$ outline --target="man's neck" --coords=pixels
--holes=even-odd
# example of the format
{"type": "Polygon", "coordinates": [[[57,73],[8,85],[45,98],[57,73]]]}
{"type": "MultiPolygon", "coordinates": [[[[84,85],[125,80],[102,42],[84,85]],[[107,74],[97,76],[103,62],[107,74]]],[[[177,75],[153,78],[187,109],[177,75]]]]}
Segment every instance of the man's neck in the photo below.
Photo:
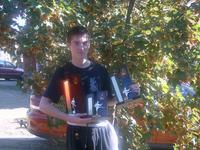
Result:
{"type": "Polygon", "coordinates": [[[85,58],[86,59],[77,60],[79,59],[72,59],[72,64],[76,66],[77,67],[81,68],[85,68],[89,66],[90,66],[91,62],[90,60],[85,58]]]}

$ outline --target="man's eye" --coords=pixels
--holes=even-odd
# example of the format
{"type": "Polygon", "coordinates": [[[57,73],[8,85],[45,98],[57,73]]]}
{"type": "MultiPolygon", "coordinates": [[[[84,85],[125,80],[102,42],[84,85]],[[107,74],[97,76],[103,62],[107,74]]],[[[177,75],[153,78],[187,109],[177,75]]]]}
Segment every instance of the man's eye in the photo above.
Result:
{"type": "Polygon", "coordinates": [[[80,45],[80,42],[76,41],[75,42],[74,41],[75,45],[80,45]]]}
{"type": "Polygon", "coordinates": [[[87,46],[89,42],[87,41],[84,42],[74,41],[74,44],[77,46],[82,46],[80,45],[84,46],[87,46]]]}

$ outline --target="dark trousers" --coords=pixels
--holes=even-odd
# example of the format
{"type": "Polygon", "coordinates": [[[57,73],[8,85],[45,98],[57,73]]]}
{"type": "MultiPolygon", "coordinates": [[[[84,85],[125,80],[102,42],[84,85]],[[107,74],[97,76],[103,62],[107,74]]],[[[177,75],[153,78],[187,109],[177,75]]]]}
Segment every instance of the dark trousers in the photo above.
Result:
{"type": "Polygon", "coordinates": [[[118,142],[115,131],[113,134],[113,129],[111,129],[111,126],[101,127],[84,127],[68,125],[67,134],[67,140],[66,142],[67,146],[67,150],[118,150],[118,142]]]}

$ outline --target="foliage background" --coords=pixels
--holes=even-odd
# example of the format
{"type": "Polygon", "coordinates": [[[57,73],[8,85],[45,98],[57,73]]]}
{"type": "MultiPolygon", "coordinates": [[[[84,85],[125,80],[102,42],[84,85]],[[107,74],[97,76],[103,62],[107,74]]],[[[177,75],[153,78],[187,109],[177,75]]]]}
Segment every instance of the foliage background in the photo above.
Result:
{"type": "Polygon", "coordinates": [[[68,29],[73,26],[79,24],[86,26],[91,33],[92,45],[90,57],[101,63],[105,64],[108,69],[111,73],[121,65],[126,63],[133,78],[140,84],[145,105],[144,109],[138,109],[133,107],[118,109],[117,114],[119,126],[122,125],[120,130],[125,142],[123,149],[146,149],[148,148],[144,141],[150,137],[152,130],[157,130],[163,132],[170,132],[177,137],[177,141],[173,149],[200,149],[200,116],[200,102],[199,98],[200,90],[200,70],[199,66],[200,54],[200,13],[199,15],[200,6],[199,1],[179,0],[129,0],[117,0],[113,1],[93,0],[76,1],[52,0],[48,1],[42,0],[5,0],[0,2],[0,48],[8,52],[17,58],[21,55],[36,59],[39,69],[35,70],[30,70],[31,74],[25,80],[24,87],[31,86],[35,94],[40,95],[44,89],[51,75],[57,67],[70,59],[70,54],[65,41],[65,34],[68,29]],[[188,79],[196,92],[195,97],[182,97],[177,87],[182,75],[176,75],[177,69],[189,75],[188,79]],[[17,18],[19,15],[26,20],[26,26],[19,26],[13,18],[17,18]],[[138,115],[144,122],[142,125],[136,124],[132,117],[133,113],[138,115]],[[122,130],[125,126],[127,130],[122,130]],[[15,29],[13,26],[19,27],[15,29]]]}

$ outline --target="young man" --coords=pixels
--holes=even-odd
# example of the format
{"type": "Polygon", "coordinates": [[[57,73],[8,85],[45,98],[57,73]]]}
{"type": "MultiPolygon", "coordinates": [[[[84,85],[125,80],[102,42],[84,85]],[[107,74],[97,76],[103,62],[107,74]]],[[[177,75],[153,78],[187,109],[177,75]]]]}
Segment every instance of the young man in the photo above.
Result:
{"type": "MultiPolygon", "coordinates": [[[[78,75],[80,78],[81,91],[85,97],[88,94],[94,93],[98,91],[106,91],[108,98],[112,98],[110,79],[108,74],[105,68],[99,64],[95,63],[88,59],[88,53],[90,46],[90,37],[88,32],[85,27],[79,26],[71,28],[67,35],[67,43],[71,52],[71,62],[66,63],[63,67],[57,69],[52,78],[42,98],[39,106],[41,111],[49,115],[66,121],[68,125],[67,134],[67,150],[118,150],[118,141],[117,136],[113,128],[109,122],[105,120],[99,123],[94,123],[92,118],[85,118],[81,117],[86,111],[86,103],[84,100],[76,104],[76,114],[72,115],[62,112],[54,107],[51,103],[57,103],[61,95],[64,95],[61,83],[71,75],[78,75]],[[82,107],[84,109],[78,109],[82,107]]],[[[108,104],[112,105],[115,103],[111,100],[108,100],[108,104]]]]}

